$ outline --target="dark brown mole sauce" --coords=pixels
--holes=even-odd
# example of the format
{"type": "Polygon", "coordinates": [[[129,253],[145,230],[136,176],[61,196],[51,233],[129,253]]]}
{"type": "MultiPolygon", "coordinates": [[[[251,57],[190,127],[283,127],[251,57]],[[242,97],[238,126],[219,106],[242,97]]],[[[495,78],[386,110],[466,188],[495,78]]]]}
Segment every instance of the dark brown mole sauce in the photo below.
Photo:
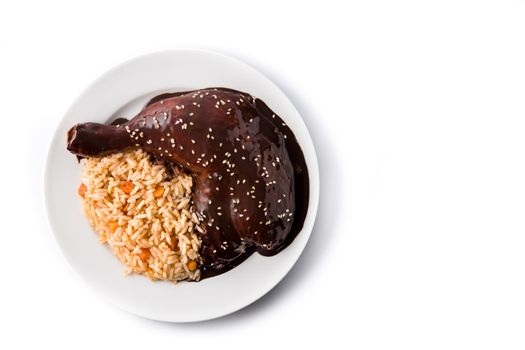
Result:
{"type": "Polygon", "coordinates": [[[163,94],[152,99],[137,116],[128,121],[121,119],[109,125],[90,123],[78,124],[68,132],[68,149],[78,156],[98,156],[129,148],[140,147],[160,160],[182,166],[195,178],[192,197],[195,210],[206,232],[200,235],[202,240],[200,269],[203,279],[225,272],[241,263],[255,251],[266,256],[274,255],[289,245],[300,231],[307,213],[309,198],[309,185],[308,172],[302,151],[292,131],[263,101],[245,93],[225,88],[210,88],[200,90],[163,94]]]}

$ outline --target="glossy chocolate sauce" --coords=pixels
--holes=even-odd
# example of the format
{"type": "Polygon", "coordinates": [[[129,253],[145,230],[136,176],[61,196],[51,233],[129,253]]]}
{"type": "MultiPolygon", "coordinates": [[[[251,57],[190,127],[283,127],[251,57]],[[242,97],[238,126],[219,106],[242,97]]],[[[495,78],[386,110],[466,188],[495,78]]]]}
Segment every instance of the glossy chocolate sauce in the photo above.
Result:
{"type": "Polygon", "coordinates": [[[80,157],[102,156],[126,149],[141,148],[159,160],[181,166],[193,176],[194,184],[192,196],[194,207],[203,224],[206,232],[201,234],[202,242],[200,253],[202,259],[200,266],[203,278],[222,273],[238,265],[255,251],[266,256],[274,255],[286,247],[294,239],[301,229],[306,215],[309,197],[309,186],[308,173],[302,151],[292,131],[264,102],[245,93],[225,88],[211,88],[200,90],[159,95],[151,100],[138,115],[130,120],[118,119],[111,124],[85,123],[76,125],[68,131],[67,150],[80,157]]]}

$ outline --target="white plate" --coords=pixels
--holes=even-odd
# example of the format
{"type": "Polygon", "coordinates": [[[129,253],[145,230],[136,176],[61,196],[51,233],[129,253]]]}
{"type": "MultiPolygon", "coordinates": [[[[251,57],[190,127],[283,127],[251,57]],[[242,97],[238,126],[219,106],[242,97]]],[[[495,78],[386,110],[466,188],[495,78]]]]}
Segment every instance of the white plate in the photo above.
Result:
{"type": "Polygon", "coordinates": [[[177,50],[149,54],[121,64],[105,74],[84,91],[67,112],[57,129],[50,147],[46,167],[45,188],[48,217],[57,241],[68,261],[87,281],[119,307],[132,313],[151,319],[176,322],[189,322],[216,318],[238,310],[257,300],[274,287],[290,270],[301,254],[310,236],[317,210],[319,191],[318,164],[313,144],[305,124],[291,102],[277,86],[255,69],[233,58],[210,52],[190,50],[177,50]],[[289,126],[297,137],[305,156],[310,178],[310,199],[308,213],[302,230],[290,246],[275,256],[265,257],[255,254],[230,272],[195,283],[183,282],[176,284],[165,282],[153,282],[142,276],[123,276],[124,266],[114,257],[109,249],[99,243],[83,214],[77,192],[81,169],[74,156],[66,151],[66,131],[78,122],[106,122],[118,116],[132,117],[138,112],[148,99],[162,92],[198,89],[207,87],[227,87],[250,93],[266,102],[289,126]]]}

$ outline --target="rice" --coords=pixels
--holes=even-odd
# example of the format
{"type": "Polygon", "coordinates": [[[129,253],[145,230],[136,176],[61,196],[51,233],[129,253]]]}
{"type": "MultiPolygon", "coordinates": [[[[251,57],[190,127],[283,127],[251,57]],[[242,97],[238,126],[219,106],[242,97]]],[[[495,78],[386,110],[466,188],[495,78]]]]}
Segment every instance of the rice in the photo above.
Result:
{"type": "Polygon", "coordinates": [[[165,280],[175,282],[182,280],[199,280],[201,271],[197,268],[200,260],[198,252],[201,245],[199,234],[202,230],[200,223],[192,208],[191,201],[192,178],[176,167],[168,169],[165,165],[153,162],[148,154],[140,149],[114,154],[100,158],[87,158],[83,160],[83,170],[82,181],[85,186],[83,196],[83,209],[89,223],[98,234],[100,242],[108,245],[119,260],[127,266],[124,272],[142,274],[153,280],[165,280]]]}

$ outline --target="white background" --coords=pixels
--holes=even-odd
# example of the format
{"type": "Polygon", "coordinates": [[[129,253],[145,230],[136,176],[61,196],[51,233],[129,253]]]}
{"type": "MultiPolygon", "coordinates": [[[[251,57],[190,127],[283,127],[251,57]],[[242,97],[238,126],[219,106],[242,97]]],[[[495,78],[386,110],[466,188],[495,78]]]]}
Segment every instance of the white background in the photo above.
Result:
{"type": "Polygon", "coordinates": [[[259,350],[278,343],[280,348],[327,347],[357,349],[517,349],[525,348],[525,4],[520,1],[441,1],[359,1],[341,5],[334,3],[222,1],[114,3],[108,1],[72,2],[1,2],[0,7],[0,141],[2,160],[1,219],[0,348],[91,349],[101,345],[132,349],[198,347],[259,350]],[[43,170],[47,148],[56,125],[76,96],[96,77],[120,62],[148,51],[180,47],[207,48],[235,56],[263,71],[287,93],[302,114],[314,138],[321,167],[321,202],[314,233],[299,263],[271,293],[248,308],[222,319],[196,324],[168,324],[138,318],[110,306],[75,274],[63,257],[48,226],[43,201],[43,170]]]}

